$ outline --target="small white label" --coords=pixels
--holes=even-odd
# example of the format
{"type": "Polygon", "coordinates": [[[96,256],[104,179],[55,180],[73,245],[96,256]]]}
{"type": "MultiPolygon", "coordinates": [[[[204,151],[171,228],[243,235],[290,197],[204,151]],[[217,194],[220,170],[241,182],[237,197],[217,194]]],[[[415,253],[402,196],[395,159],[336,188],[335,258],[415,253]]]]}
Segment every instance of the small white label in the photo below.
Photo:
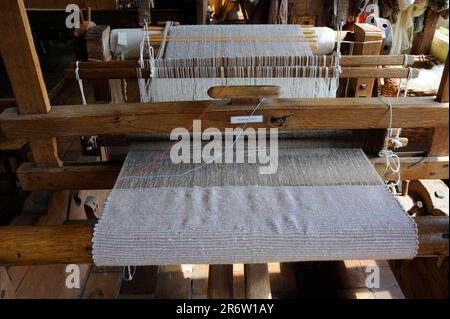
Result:
{"type": "Polygon", "coordinates": [[[231,125],[232,124],[253,123],[262,123],[263,121],[263,116],[261,115],[257,115],[253,116],[235,116],[230,118],[231,125]]]}

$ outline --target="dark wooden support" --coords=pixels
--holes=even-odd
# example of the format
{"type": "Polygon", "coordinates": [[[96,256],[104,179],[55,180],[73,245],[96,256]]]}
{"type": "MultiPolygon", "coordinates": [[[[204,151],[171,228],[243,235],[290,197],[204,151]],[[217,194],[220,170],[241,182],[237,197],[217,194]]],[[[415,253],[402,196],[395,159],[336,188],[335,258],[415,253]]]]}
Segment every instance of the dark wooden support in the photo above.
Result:
{"type": "MultiPolygon", "coordinates": [[[[121,164],[112,164],[68,165],[58,168],[44,168],[38,167],[33,163],[23,163],[17,171],[17,173],[22,189],[29,191],[37,190],[90,189],[112,189],[114,185],[121,168],[121,164]]],[[[449,179],[449,162],[448,157],[425,158],[417,157],[401,158],[401,173],[402,179],[414,180],[415,179],[449,179]]],[[[385,164],[382,158],[372,159],[373,166],[382,177],[385,169],[385,164]]]]}
{"type": "Polygon", "coordinates": [[[196,0],[196,24],[198,25],[202,25],[207,24],[207,19],[208,1],[206,0],[196,0]]]}
{"type": "MultiPolygon", "coordinates": [[[[362,55],[379,55],[381,50],[382,44],[382,31],[377,27],[372,25],[366,24],[356,24],[354,34],[356,43],[353,52],[355,56],[362,55]]],[[[351,87],[353,88],[355,97],[371,97],[375,80],[374,78],[365,78],[361,77],[351,82],[351,87]]],[[[368,71],[367,74],[371,74],[368,71]]],[[[360,73],[360,77],[363,73],[360,73]]]]}
{"type": "Polygon", "coordinates": [[[229,264],[229,265],[209,265],[208,286],[208,290],[207,295],[208,299],[231,299],[233,296],[233,265],[229,264]]]}
{"type": "MultiPolygon", "coordinates": [[[[2,35],[0,38],[0,43],[2,58],[6,67],[9,79],[11,83],[18,107],[18,112],[22,114],[29,114],[46,113],[52,110],[50,104],[38,57],[36,52],[30,27],[23,0],[0,1],[0,32],[2,35]]],[[[61,166],[62,162],[58,159],[56,144],[56,139],[52,136],[44,138],[35,138],[31,135],[31,150],[35,161],[38,166],[61,166]]]]}
{"type": "Polygon", "coordinates": [[[429,7],[425,14],[424,26],[422,32],[415,34],[411,51],[414,54],[424,54],[426,55],[430,53],[431,47],[440,13],[434,11],[429,7]]]}
{"type": "MultiPolygon", "coordinates": [[[[449,152],[449,129],[448,125],[443,127],[435,127],[433,130],[432,140],[427,153],[429,157],[430,156],[448,156],[449,152]]],[[[446,62],[436,100],[442,103],[449,103],[449,56],[447,56],[446,62]]]]}
{"type": "MultiPolygon", "coordinates": [[[[98,25],[89,29],[85,36],[86,40],[86,45],[87,49],[88,59],[95,61],[107,61],[111,59],[112,55],[109,48],[110,35],[111,31],[110,27],[106,25],[98,25]]],[[[109,83],[107,79],[99,80],[92,81],[92,84],[94,92],[94,97],[96,101],[110,101],[111,99],[109,83]]]]}
{"type": "Polygon", "coordinates": [[[268,268],[268,264],[264,263],[264,264],[244,264],[245,285],[246,299],[271,299],[271,290],[269,272],[268,268]]]}

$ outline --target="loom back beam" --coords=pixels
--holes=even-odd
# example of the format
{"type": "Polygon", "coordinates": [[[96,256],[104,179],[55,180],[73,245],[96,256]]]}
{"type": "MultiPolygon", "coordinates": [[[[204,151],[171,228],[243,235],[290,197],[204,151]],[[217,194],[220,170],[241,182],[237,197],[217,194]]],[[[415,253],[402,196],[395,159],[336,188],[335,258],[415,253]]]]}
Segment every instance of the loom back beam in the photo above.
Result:
{"type": "MultiPolygon", "coordinates": [[[[142,29],[111,29],[109,45],[111,52],[116,56],[124,54],[126,59],[138,58],[140,54],[139,50],[141,41],[146,37],[142,29]]],[[[315,54],[330,54],[333,50],[335,46],[336,33],[332,29],[324,27],[312,27],[302,29],[303,35],[285,40],[302,42],[314,39],[315,43],[311,48],[315,54]]],[[[201,41],[210,39],[212,41],[249,41],[249,39],[238,38],[229,36],[216,37],[199,35],[187,36],[182,36],[182,41],[201,41]]],[[[161,42],[164,38],[163,33],[164,29],[149,29],[148,35],[152,42],[161,42]]],[[[279,39],[269,35],[262,34],[257,36],[253,36],[254,41],[279,41],[279,39]]],[[[167,42],[181,40],[176,38],[171,36],[169,31],[168,37],[165,38],[167,42]]],[[[154,47],[158,47],[157,43],[154,47]]]]}
{"type": "MultiPolygon", "coordinates": [[[[93,225],[85,224],[75,225],[37,226],[6,226],[0,227],[0,265],[31,265],[81,263],[92,264],[92,249],[93,225]]],[[[444,256],[449,256],[449,243],[448,234],[449,220],[448,216],[422,216],[414,218],[418,228],[418,235],[419,245],[417,257],[444,256]]]]}
{"type": "MultiPolygon", "coordinates": [[[[339,75],[340,78],[360,78],[369,73],[371,78],[417,78],[419,74],[419,69],[412,69],[411,74],[409,69],[405,68],[391,68],[343,67],[339,75]]],[[[137,79],[137,74],[136,68],[103,68],[99,69],[89,68],[79,69],[79,75],[81,79],[137,79]]],[[[210,71],[209,76],[203,76],[195,75],[196,70],[184,70],[181,68],[166,68],[166,75],[160,74],[155,77],[160,78],[191,78],[204,77],[208,78],[225,77],[249,77],[248,69],[244,68],[240,76],[236,76],[235,69],[231,68],[217,69],[215,73],[210,71]],[[192,75],[187,75],[189,71],[192,75]],[[180,74],[175,76],[178,72],[180,74]]],[[[324,67],[320,75],[318,68],[302,67],[298,67],[297,71],[291,67],[290,73],[282,77],[311,77],[313,74],[319,76],[325,76],[326,72],[324,67]]],[[[276,77],[277,71],[274,67],[272,70],[266,70],[267,73],[258,75],[257,70],[251,71],[251,77],[276,77]]],[[[75,79],[75,69],[66,69],[63,76],[68,79],[75,79]]],[[[147,78],[151,75],[148,69],[143,69],[141,73],[143,78],[147,78]]],[[[329,76],[334,76],[334,69],[329,69],[329,76]]]]}

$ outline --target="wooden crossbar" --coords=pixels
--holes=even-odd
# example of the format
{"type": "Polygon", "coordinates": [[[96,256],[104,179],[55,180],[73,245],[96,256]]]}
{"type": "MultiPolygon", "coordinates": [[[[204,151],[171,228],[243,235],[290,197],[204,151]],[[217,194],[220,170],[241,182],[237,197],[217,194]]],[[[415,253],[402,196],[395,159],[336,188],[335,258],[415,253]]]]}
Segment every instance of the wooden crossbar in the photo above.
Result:
{"type": "MultiPolygon", "coordinates": [[[[0,116],[0,132],[8,137],[36,137],[139,134],[170,133],[174,128],[181,127],[190,128],[193,121],[202,115],[202,124],[204,128],[213,127],[223,130],[229,127],[235,127],[230,124],[230,116],[245,116],[252,112],[254,105],[230,106],[226,100],[212,101],[165,102],[125,104],[97,105],[56,106],[47,114],[18,114],[15,108],[6,109],[0,116]]],[[[378,98],[327,98],[323,99],[264,99],[256,114],[263,115],[264,123],[250,123],[249,128],[276,127],[274,119],[285,118],[278,128],[283,131],[334,129],[372,129],[389,127],[389,115],[388,106],[378,98]]],[[[408,128],[413,127],[436,127],[449,128],[449,103],[437,103],[433,98],[427,97],[392,99],[392,127],[408,128]]]]}

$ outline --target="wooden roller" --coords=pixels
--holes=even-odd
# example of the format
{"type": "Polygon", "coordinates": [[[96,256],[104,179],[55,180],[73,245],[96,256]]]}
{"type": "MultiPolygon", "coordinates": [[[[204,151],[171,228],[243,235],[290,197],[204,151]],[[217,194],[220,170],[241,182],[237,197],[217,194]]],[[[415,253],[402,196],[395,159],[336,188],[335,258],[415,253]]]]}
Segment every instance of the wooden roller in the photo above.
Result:
{"type": "MultiPolygon", "coordinates": [[[[57,225],[55,226],[6,226],[0,227],[0,265],[26,265],[43,264],[92,263],[92,251],[93,225],[57,225]]],[[[421,216],[414,219],[418,227],[418,236],[419,242],[418,257],[429,256],[449,256],[449,243],[448,234],[449,220],[448,216],[421,216]]]]}

